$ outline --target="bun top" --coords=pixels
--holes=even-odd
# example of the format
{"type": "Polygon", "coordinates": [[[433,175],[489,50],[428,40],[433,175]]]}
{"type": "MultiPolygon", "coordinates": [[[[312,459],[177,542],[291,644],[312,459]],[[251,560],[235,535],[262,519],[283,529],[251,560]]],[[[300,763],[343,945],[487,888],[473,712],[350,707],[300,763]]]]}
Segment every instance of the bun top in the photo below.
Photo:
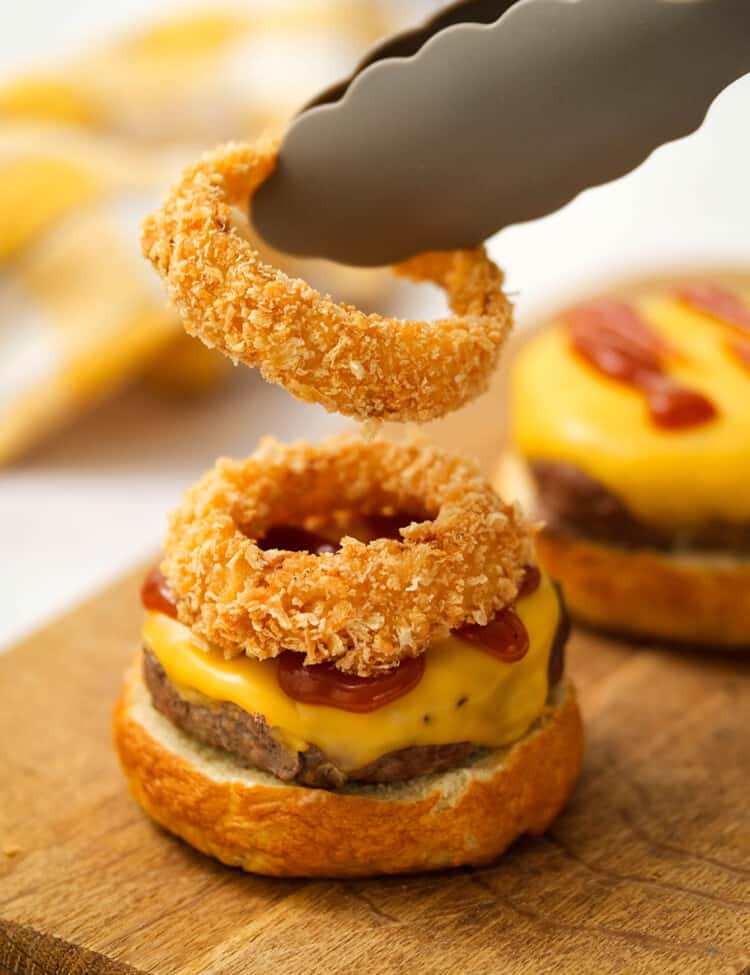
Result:
{"type": "Polygon", "coordinates": [[[512,380],[512,437],[519,452],[528,460],[561,461],[575,466],[617,494],[640,521],[678,530],[718,520],[736,524],[750,521],[750,449],[750,275],[688,275],[631,284],[585,299],[560,311],[525,344],[514,364],[512,380]]]}

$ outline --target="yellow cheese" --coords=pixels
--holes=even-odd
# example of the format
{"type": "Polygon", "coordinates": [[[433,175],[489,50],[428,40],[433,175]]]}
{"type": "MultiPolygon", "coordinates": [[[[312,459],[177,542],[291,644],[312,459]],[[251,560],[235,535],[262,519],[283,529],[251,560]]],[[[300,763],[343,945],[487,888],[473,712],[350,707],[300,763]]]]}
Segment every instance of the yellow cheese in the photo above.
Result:
{"type": "Polygon", "coordinates": [[[436,643],[427,651],[424,674],[418,685],[404,696],[370,713],[358,714],[331,707],[298,703],[287,696],[278,686],[275,661],[255,661],[243,656],[229,660],[194,636],[189,628],[161,613],[147,612],[143,632],[144,643],[157,657],[172,682],[182,691],[195,691],[217,702],[230,701],[249,712],[262,714],[280,738],[301,750],[313,744],[327,752],[346,771],[363,766],[387,753],[410,746],[470,741],[485,746],[502,746],[520,738],[543,710],[548,690],[547,669],[550,650],[559,619],[559,606],[552,584],[544,577],[536,592],[518,601],[517,609],[530,637],[530,650],[521,661],[509,665],[464,640],[453,637],[436,643]]]}
{"type": "MultiPolygon", "coordinates": [[[[568,461],[613,490],[641,520],[668,528],[692,527],[713,520],[744,522],[750,518],[750,371],[726,350],[727,339],[738,338],[738,332],[706,315],[683,306],[667,294],[653,290],[631,300],[655,331],[666,338],[682,355],[670,365],[670,372],[689,386],[707,395],[719,410],[719,417],[704,425],[677,431],[661,430],[650,421],[644,401],[639,393],[600,374],[571,352],[560,321],[531,341],[521,352],[515,364],[512,385],[512,439],[525,459],[568,461]]],[[[750,304],[750,289],[744,297],[750,304]]]]}

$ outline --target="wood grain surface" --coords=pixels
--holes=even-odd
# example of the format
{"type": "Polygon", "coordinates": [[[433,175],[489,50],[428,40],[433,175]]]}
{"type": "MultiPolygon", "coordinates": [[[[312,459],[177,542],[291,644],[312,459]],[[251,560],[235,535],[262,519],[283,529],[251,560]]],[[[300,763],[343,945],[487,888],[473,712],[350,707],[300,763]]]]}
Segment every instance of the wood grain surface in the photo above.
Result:
{"type": "MultiPolygon", "coordinates": [[[[274,880],[246,875],[206,859],[153,825],[127,796],[110,743],[110,715],[124,669],[138,642],[140,613],[137,596],[140,569],[0,658],[0,972],[184,975],[246,973],[496,973],[750,975],[750,663],[747,659],[710,657],[645,646],[635,647],[588,633],[574,634],[568,666],[578,685],[588,734],[585,767],[571,805],[545,838],[520,841],[495,867],[434,875],[339,882],[274,880]]],[[[491,462],[502,440],[498,386],[486,398],[437,428],[438,438],[491,462]]]]}

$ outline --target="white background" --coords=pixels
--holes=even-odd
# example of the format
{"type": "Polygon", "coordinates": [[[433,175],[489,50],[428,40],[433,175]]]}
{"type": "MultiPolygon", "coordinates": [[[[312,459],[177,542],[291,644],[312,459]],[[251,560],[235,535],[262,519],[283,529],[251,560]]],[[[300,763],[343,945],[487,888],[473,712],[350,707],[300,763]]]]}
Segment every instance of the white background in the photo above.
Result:
{"type": "MultiPolygon", "coordinates": [[[[182,489],[220,453],[240,455],[250,452],[258,438],[267,431],[283,438],[315,437],[340,425],[341,420],[296,402],[282,389],[267,387],[258,377],[238,372],[229,390],[215,398],[186,405],[157,404],[144,392],[133,391],[104,406],[23,463],[0,476],[0,647],[156,550],[167,510],[175,503],[182,489]]],[[[625,180],[586,193],[557,214],[537,222],[507,230],[491,241],[492,254],[508,272],[510,288],[517,293],[520,322],[579,289],[623,273],[658,270],[683,265],[742,265],[750,251],[750,77],[729,88],[715,104],[702,130],[685,141],[662,148],[625,180]]],[[[0,72],[4,75],[71,51],[107,31],[181,5],[178,0],[112,0],[95,2],[47,0],[0,1],[0,72]]],[[[435,307],[428,296],[421,310],[429,314],[435,307]]],[[[414,3],[416,19],[425,4],[414,3]]]]}

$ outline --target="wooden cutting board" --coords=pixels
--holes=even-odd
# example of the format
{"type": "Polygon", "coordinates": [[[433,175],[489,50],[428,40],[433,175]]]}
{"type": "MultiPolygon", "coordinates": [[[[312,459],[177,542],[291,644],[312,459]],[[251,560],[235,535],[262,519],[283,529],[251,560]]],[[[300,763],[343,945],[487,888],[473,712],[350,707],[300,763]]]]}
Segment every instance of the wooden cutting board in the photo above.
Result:
{"type": "MultiPolygon", "coordinates": [[[[141,569],[0,657],[0,973],[150,973],[154,975],[370,973],[492,973],[750,975],[750,660],[631,646],[586,633],[574,634],[568,668],[578,685],[587,731],[585,767],[572,803],[545,838],[520,841],[495,867],[422,876],[341,882],[277,880],[250,876],[212,862],[154,826],[128,797],[110,743],[110,715],[124,668],[138,645],[140,611],[137,598],[141,569]]],[[[438,439],[492,461],[502,441],[499,381],[491,395],[435,429],[438,439]]]]}

